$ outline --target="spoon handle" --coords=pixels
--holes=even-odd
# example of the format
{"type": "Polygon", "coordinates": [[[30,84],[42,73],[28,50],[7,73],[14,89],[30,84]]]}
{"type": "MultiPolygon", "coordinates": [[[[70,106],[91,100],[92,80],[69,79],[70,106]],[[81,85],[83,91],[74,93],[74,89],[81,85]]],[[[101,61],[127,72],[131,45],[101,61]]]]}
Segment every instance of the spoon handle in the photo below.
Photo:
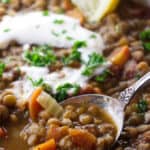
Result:
{"type": "Polygon", "coordinates": [[[124,107],[127,105],[136,93],[138,90],[147,85],[150,84],[150,72],[147,73],[137,81],[131,86],[130,87],[125,89],[125,90],[120,93],[119,100],[123,103],[124,107]]]}

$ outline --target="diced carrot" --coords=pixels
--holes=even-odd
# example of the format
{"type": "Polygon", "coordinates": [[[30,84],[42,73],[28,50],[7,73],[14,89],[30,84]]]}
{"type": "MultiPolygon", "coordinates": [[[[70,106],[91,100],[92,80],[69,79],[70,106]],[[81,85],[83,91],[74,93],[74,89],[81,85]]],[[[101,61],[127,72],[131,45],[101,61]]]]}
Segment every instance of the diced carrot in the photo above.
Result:
{"type": "Polygon", "coordinates": [[[71,0],[63,0],[62,2],[62,6],[64,10],[69,10],[73,8],[73,6],[71,2],[71,0]]]}
{"type": "Polygon", "coordinates": [[[56,144],[54,139],[51,139],[47,141],[41,144],[40,144],[33,148],[33,150],[56,150],[56,144]]]}
{"type": "Polygon", "coordinates": [[[79,9],[75,8],[71,10],[66,13],[67,15],[79,20],[81,24],[83,24],[85,20],[85,18],[79,9]]]}
{"type": "Polygon", "coordinates": [[[69,134],[72,138],[73,143],[78,146],[84,149],[93,150],[95,148],[96,142],[96,137],[92,134],[87,131],[79,129],[69,129],[69,134]]]}
{"type": "Polygon", "coordinates": [[[0,127],[0,138],[2,138],[6,136],[6,132],[4,128],[0,127]]]}
{"type": "Polygon", "coordinates": [[[58,141],[63,137],[68,134],[68,129],[70,129],[66,126],[60,127],[56,125],[56,126],[51,127],[48,131],[47,134],[48,139],[51,139],[52,138],[56,140],[57,141],[58,141]]]}
{"type": "Polygon", "coordinates": [[[30,98],[29,99],[29,112],[31,119],[36,120],[37,118],[38,113],[42,110],[42,108],[38,102],[37,103],[37,98],[41,93],[43,89],[41,88],[43,87],[38,87],[38,88],[34,90],[30,98]]]}
{"type": "Polygon", "coordinates": [[[122,67],[128,60],[130,56],[129,46],[128,48],[128,46],[124,46],[121,48],[122,49],[118,51],[118,50],[113,53],[109,58],[109,60],[115,65],[119,65],[117,66],[122,67]]]}

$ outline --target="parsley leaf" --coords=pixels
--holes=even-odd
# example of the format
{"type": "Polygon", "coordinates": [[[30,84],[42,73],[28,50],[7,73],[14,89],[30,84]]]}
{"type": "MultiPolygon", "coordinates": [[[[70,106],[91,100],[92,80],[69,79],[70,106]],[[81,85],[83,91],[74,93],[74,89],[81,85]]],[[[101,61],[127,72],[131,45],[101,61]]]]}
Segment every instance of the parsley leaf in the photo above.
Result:
{"type": "Polygon", "coordinates": [[[150,40],[150,29],[148,30],[146,30],[140,33],[140,38],[142,41],[149,40],[150,40]]]}
{"type": "Polygon", "coordinates": [[[63,31],[62,29],[62,34],[68,33],[66,32],[68,31],[64,29],[63,31]]]}
{"type": "Polygon", "coordinates": [[[56,90],[57,92],[55,96],[55,98],[59,101],[61,101],[68,97],[68,93],[70,89],[71,90],[73,94],[74,95],[75,95],[79,92],[80,88],[79,85],[75,84],[65,83],[64,85],[60,85],[56,90]]]}
{"type": "Polygon", "coordinates": [[[81,52],[80,52],[77,50],[73,50],[71,54],[67,57],[63,57],[62,60],[65,65],[71,64],[72,62],[77,61],[81,61],[81,52]]]}
{"type": "Polygon", "coordinates": [[[10,30],[11,29],[7,28],[2,31],[4,32],[9,32],[10,30]]]}
{"type": "Polygon", "coordinates": [[[44,46],[34,47],[33,48],[30,52],[30,50],[25,51],[24,56],[26,61],[30,64],[34,66],[47,66],[53,64],[51,63],[55,63],[56,59],[56,57],[53,53],[52,49],[49,46],[45,45],[44,46]]]}
{"type": "Polygon", "coordinates": [[[56,37],[60,36],[58,35],[60,34],[56,32],[53,30],[51,31],[52,35],[54,35],[56,37]]]}
{"type": "Polygon", "coordinates": [[[85,47],[86,47],[86,42],[84,41],[76,41],[73,46],[72,49],[72,50],[71,54],[67,57],[63,57],[63,59],[62,60],[65,65],[71,64],[73,61],[77,61],[81,62],[81,52],[78,51],[78,48],[85,47]]]}
{"type": "Polygon", "coordinates": [[[68,41],[72,41],[74,39],[70,36],[66,36],[66,38],[68,41]]]}
{"type": "Polygon", "coordinates": [[[48,94],[51,90],[50,84],[49,86],[47,83],[44,83],[44,79],[43,78],[37,79],[39,80],[34,80],[30,77],[27,78],[31,81],[31,82],[34,87],[38,87],[39,86],[43,87],[44,91],[48,92],[48,94]]]}
{"type": "Polygon", "coordinates": [[[10,2],[10,0],[1,0],[2,3],[6,3],[6,4],[10,2]]]}
{"type": "Polygon", "coordinates": [[[148,43],[149,42],[145,42],[144,41],[143,46],[146,51],[150,51],[150,42],[148,43]]]}
{"type": "Polygon", "coordinates": [[[150,29],[146,30],[140,33],[140,39],[142,40],[143,44],[144,50],[149,51],[150,51],[150,29]]]}
{"type": "Polygon", "coordinates": [[[57,24],[63,24],[64,22],[64,20],[59,19],[61,20],[59,20],[58,19],[54,20],[54,23],[57,24]]]}
{"type": "Polygon", "coordinates": [[[49,10],[45,10],[42,12],[43,16],[49,16],[49,10]]]}
{"type": "Polygon", "coordinates": [[[1,78],[5,68],[5,64],[1,62],[0,63],[0,76],[1,78]]]}
{"type": "Polygon", "coordinates": [[[44,80],[43,79],[43,78],[38,79],[40,80],[34,80],[30,77],[27,78],[31,81],[31,82],[34,87],[41,86],[42,85],[44,80]]]}
{"type": "Polygon", "coordinates": [[[143,99],[139,101],[137,105],[137,110],[138,108],[139,113],[143,113],[147,111],[148,109],[148,104],[146,100],[143,99]]]}
{"type": "Polygon", "coordinates": [[[97,36],[94,34],[90,35],[91,40],[92,39],[95,39],[97,36]]]}
{"type": "Polygon", "coordinates": [[[87,45],[88,44],[84,41],[75,41],[75,42],[72,48],[74,50],[78,49],[82,47],[86,47],[87,45]]]}
{"type": "Polygon", "coordinates": [[[92,75],[95,69],[100,66],[100,65],[104,63],[105,60],[103,56],[94,52],[95,53],[93,53],[89,56],[89,60],[86,65],[86,67],[82,73],[83,75],[88,76],[92,75]]]}
{"type": "Polygon", "coordinates": [[[100,82],[104,82],[106,79],[111,73],[109,70],[105,70],[102,74],[96,77],[96,81],[100,82]]]}

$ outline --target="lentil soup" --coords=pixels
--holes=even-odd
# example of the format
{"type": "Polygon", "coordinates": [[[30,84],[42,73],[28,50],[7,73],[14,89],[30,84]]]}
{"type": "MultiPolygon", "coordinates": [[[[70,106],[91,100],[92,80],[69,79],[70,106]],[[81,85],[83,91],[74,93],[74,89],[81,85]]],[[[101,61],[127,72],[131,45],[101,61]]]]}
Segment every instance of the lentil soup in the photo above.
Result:
{"type": "Polygon", "coordinates": [[[90,106],[83,105],[79,106],[73,105],[68,105],[63,107],[58,103],[72,96],[91,93],[104,94],[117,98],[120,92],[131,85],[143,75],[150,71],[150,18],[148,6],[138,4],[130,0],[120,1],[117,9],[107,15],[97,23],[89,23],[87,17],[69,0],[1,0],[0,3],[0,149],[5,150],[14,150],[19,149],[26,150],[30,149],[37,150],[108,150],[150,150],[150,89],[147,87],[139,92],[125,109],[125,120],[123,130],[119,139],[111,148],[117,130],[115,125],[107,114],[95,106],[90,106]]]}

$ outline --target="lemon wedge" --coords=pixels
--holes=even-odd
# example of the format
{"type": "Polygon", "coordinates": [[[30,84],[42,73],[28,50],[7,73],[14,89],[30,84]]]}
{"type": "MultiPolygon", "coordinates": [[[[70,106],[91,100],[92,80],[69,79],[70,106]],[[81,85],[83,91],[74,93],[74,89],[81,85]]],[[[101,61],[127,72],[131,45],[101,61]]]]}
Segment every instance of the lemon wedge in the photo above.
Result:
{"type": "Polygon", "coordinates": [[[79,8],[81,12],[82,12],[89,22],[96,22],[100,21],[103,17],[115,10],[119,2],[119,0],[72,0],[72,3],[79,8]]]}

